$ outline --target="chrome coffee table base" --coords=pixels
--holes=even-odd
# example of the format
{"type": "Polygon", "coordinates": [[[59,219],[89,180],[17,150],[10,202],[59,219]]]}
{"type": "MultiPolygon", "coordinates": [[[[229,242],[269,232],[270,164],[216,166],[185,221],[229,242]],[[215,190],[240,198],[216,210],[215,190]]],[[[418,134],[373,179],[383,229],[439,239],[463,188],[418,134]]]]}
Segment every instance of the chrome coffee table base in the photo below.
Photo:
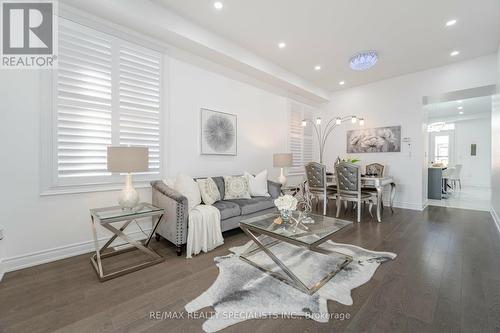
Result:
{"type": "Polygon", "coordinates": [[[253,242],[240,256],[241,259],[264,272],[297,289],[307,294],[312,295],[352,261],[352,257],[342,253],[339,253],[345,257],[344,261],[319,281],[315,283],[312,287],[308,287],[298,276],[270,250],[271,247],[281,242],[285,242],[294,245],[300,246],[312,251],[324,254],[329,254],[333,252],[320,247],[318,247],[330,238],[323,238],[305,247],[304,242],[296,241],[289,237],[284,236],[271,232],[267,232],[254,229],[250,230],[249,225],[241,223],[240,228],[250,237],[253,242]],[[258,264],[249,258],[258,251],[263,251],[267,256],[281,268],[285,275],[270,270],[258,264]],[[265,244],[259,240],[258,235],[264,235],[274,239],[271,243],[265,244]]]}

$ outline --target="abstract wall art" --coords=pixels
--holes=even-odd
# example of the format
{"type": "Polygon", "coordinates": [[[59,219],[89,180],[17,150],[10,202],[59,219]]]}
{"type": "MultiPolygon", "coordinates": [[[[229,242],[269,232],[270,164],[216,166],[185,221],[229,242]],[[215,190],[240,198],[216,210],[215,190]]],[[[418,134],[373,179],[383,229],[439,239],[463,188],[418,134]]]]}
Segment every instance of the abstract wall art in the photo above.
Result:
{"type": "Polygon", "coordinates": [[[347,131],[347,153],[359,153],[394,152],[401,152],[401,126],[390,126],[388,127],[372,128],[368,129],[354,130],[347,131]]]}
{"type": "Polygon", "coordinates": [[[225,113],[201,108],[201,155],[237,155],[237,115],[225,113]]]}

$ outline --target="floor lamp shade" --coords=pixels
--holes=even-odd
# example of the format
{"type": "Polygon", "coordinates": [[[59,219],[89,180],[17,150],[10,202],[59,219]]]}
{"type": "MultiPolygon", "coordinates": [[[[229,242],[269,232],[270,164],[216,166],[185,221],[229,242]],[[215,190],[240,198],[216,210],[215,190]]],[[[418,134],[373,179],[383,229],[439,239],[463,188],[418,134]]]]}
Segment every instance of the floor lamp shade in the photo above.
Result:
{"type": "Polygon", "coordinates": [[[113,172],[128,173],[139,172],[143,172],[148,171],[148,155],[149,155],[147,147],[115,147],[107,147],[107,167],[108,171],[113,172]]]}
{"type": "Polygon", "coordinates": [[[149,155],[147,147],[107,147],[107,168],[109,172],[126,173],[126,177],[125,186],[121,192],[118,201],[120,205],[123,209],[133,209],[139,202],[139,196],[133,185],[131,172],[143,172],[148,171],[149,167],[148,155],[149,155]]]}
{"type": "Polygon", "coordinates": [[[279,167],[281,168],[281,172],[278,181],[283,185],[285,185],[287,180],[284,174],[284,168],[287,167],[291,167],[293,164],[293,157],[291,153],[277,153],[273,155],[273,163],[274,167],[279,167]]]}

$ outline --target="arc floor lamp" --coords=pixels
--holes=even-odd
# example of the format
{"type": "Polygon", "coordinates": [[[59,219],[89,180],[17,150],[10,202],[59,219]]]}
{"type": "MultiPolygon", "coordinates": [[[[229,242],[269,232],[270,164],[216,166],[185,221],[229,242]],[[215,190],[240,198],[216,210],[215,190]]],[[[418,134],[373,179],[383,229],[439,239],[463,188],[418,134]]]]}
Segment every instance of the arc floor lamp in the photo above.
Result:
{"type": "Polygon", "coordinates": [[[364,118],[359,118],[355,115],[349,115],[351,116],[336,117],[329,120],[323,128],[322,123],[322,117],[316,117],[314,123],[306,119],[302,120],[302,126],[304,127],[308,126],[308,123],[311,122],[317,136],[319,147],[320,163],[323,163],[324,151],[327,139],[336,127],[337,127],[343,123],[349,121],[353,124],[357,123],[361,126],[364,126],[365,121],[364,118]]]}

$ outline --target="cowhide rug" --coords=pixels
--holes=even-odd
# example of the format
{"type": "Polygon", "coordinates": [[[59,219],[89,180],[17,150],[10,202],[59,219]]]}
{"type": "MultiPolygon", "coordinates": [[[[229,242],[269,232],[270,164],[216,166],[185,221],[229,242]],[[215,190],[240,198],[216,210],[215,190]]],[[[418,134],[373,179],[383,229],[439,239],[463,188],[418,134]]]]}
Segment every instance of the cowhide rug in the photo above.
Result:
{"type": "MultiPolygon", "coordinates": [[[[349,265],[337,274],[313,295],[308,295],[265,273],[240,259],[239,255],[252,243],[230,249],[233,254],[214,258],[219,270],[219,274],[216,280],[209,289],[185,306],[186,311],[191,313],[210,306],[214,308],[214,313],[209,319],[205,321],[202,327],[205,332],[214,332],[248,319],[299,316],[303,316],[319,322],[328,322],[329,316],[327,305],[327,300],[333,300],[345,305],[352,305],[351,290],[364,284],[370,280],[381,263],[396,257],[395,253],[370,251],[357,246],[327,241],[322,247],[352,256],[353,260],[349,265]]],[[[284,243],[272,246],[272,251],[297,275],[303,280],[310,282],[317,282],[340,261],[339,256],[321,254],[284,243]]],[[[280,269],[261,251],[251,256],[252,260],[276,271],[280,269]]]]}

